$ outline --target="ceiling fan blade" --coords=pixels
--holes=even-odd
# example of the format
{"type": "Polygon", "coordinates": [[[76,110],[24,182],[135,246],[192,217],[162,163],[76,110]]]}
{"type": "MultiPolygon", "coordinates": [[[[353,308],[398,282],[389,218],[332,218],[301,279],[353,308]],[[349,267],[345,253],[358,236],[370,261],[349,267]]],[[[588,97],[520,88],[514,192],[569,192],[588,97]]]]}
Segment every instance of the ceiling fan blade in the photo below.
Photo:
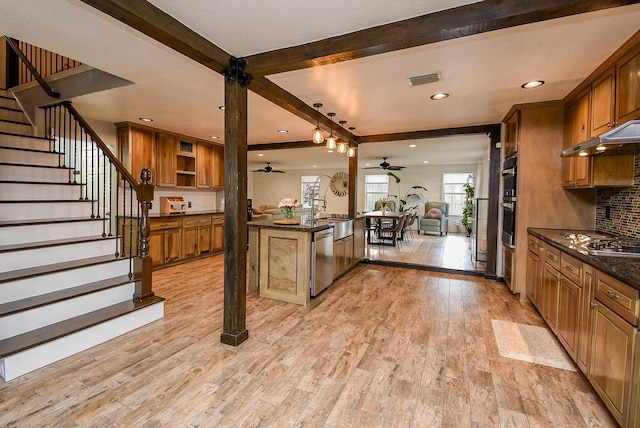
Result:
{"type": "Polygon", "coordinates": [[[365,167],[362,169],[382,169],[378,166],[374,167],[365,167]]]}
{"type": "Polygon", "coordinates": [[[403,166],[389,166],[385,169],[390,170],[400,170],[406,168],[403,166]]]}
{"type": "Polygon", "coordinates": [[[271,170],[271,172],[276,173],[285,173],[285,171],[279,170],[271,170]]]}

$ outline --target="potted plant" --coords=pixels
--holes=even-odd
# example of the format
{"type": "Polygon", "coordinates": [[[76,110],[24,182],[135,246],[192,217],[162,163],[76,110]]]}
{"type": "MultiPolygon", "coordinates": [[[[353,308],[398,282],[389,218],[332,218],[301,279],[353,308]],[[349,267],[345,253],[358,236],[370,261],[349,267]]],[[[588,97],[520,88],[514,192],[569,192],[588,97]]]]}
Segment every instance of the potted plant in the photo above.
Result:
{"type": "Polygon", "coordinates": [[[472,227],[471,219],[473,214],[473,200],[475,187],[468,183],[464,183],[463,187],[465,191],[465,199],[462,212],[462,218],[461,223],[465,229],[466,236],[470,236],[472,227]]]}
{"type": "Polygon", "coordinates": [[[415,199],[422,200],[422,192],[429,192],[425,187],[418,185],[411,186],[407,191],[403,197],[399,197],[400,193],[400,188],[399,184],[401,180],[398,176],[391,172],[387,172],[387,175],[393,177],[398,187],[398,196],[394,195],[389,195],[398,199],[398,211],[403,212],[410,211],[416,209],[419,205],[407,206],[408,202],[415,199]]]}

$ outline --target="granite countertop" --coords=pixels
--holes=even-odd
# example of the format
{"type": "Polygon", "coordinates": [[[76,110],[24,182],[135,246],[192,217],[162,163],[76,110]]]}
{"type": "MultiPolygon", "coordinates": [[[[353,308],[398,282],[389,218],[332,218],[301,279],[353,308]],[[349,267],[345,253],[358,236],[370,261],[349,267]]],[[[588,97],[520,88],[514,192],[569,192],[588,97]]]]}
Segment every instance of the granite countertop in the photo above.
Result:
{"type": "Polygon", "coordinates": [[[568,229],[551,229],[529,228],[528,232],[548,243],[553,245],[559,248],[563,251],[625,283],[634,288],[640,290],[640,257],[627,257],[599,255],[592,255],[581,249],[571,245],[571,244],[560,236],[565,233],[597,233],[602,234],[600,232],[568,229]]]}
{"type": "Polygon", "coordinates": [[[150,213],[148,218],[173,218],[189,216],[200,215],[224,214],[224,211],[206,210],[201,211],[188,211],[183,214],[172,214],[150,213]]]}
{"type": "Polygon", "coordinates": [[[300,224],[277,224],[274,222],[279,220],[259,220],[257,221],[252,221],[247,223],[249,227],[261,228],[270,229],[280,229],[293,231],[308,232],[314,232],[331,228],[333,227],[332,223],[328,222],[314,223],[314,225],[311,225],[305,221],[301,221],[300,224]]]}

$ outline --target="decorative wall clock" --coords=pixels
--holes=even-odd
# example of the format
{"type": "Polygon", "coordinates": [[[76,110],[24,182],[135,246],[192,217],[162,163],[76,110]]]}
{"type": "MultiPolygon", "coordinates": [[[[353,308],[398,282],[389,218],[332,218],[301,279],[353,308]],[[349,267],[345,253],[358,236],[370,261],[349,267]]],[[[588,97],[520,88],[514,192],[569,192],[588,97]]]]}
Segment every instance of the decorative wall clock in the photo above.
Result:
{"type": "Polygon", "coordinates": [[[336,172],[332,177],[330,183],[330,188],[332,192],[336,195],[341,197],[346,195],[348,192],[349,177],[347,173],[343,172],[336,172]]]}

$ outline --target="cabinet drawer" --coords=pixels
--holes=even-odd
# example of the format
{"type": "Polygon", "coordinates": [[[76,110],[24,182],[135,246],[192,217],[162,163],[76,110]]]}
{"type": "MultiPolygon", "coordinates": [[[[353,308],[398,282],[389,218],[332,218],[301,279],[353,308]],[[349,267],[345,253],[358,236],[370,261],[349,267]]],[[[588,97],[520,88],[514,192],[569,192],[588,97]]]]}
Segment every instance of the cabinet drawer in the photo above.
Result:
{"type": "Polygon", "coordinates": [[[164,218],[162,219],[156,219],[150,220],[150,225],[151,231],[168,229],[175,228],[182,228],[182,218],[164,218]]]}
{"type": "Polygon", "coordinates": [[[545,245],[545,254],[544,258],[545,262],[551,266],[558,271],[560,271],[560,260],[561,256],[560,254],[560,250],[555,247],[549,245],[545,245]]]}
{"type": "Polygon", "coordinates": [[[569,279],[576,284],[581,285],[582,262],[579,260],[565,253],[561,253],[561,266],[560,270],[561,274],[569,279]]]}
{"type": "Polygon", "coordinates": [[[541,254],[540,253],[541,246],[540,244],[540,240],[536,237],[532,235],[528,235],[528,249],[537,255],[541,254]]]}
{"type": "Polygon", "coordinates": [[[639,298],[639,292],[631,287],[612,277],[600,271],[596,271],[595,292],[595,298],[634,326],[638,326],[639,298]]]}
{"type": "Polygon", "coordinates": [[[215,224],[224,224],[224,216],[222,215],[216,215],[212,217],[212,223],[215,224]]]}
{"type": "Polygon", "coordinates": [[[205,225],[210,225],[211,223],[211,216],[206,215],[202,215],[200,216],[188,216],[183,219],[183,223],[184,227],[191,227],[205,225]]]}

